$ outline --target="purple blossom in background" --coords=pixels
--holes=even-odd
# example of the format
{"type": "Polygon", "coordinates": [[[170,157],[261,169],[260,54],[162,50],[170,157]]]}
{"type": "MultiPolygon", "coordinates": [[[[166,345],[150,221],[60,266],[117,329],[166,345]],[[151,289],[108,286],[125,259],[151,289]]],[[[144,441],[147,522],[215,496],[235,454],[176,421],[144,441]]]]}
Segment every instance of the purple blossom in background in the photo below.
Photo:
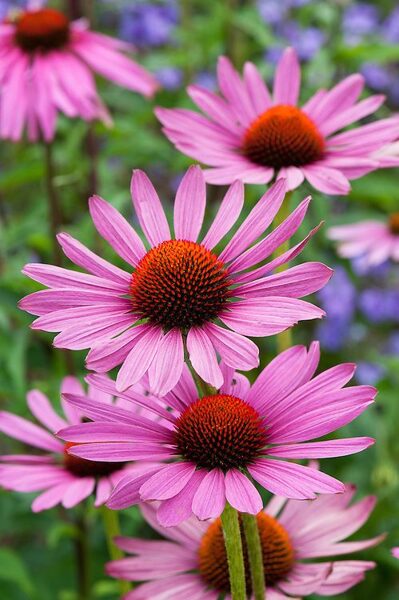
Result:
{"type": "Polygon", "coordinates": [[[0,20],[2,20],[7,17],[8,14],[14,10],[19,10],[17,9],[25,8],[27,4],[27,0],[19,0],[21,1],[16,0],[12,1],[6,0],[0,0],[0,20]]]}
{"type": "Polygon", "coordinates": [[[384,39],[392,43],[399,43],[399,6],[393,10],[382,26],[382,34],[384,39]]]}
{"type": "Polygon", "coordinates": [[[380,323],[392,321],[395,322],[399,322],[399,290],[388,290],[373,288],[363,290],[359,297],[359,307],[366,319],[367,319],[372,323],[380,323]]]}
{"type": "Polygon", "coordinates": [[[282,55],[284,50],[284,46],[282,45],[280,46],[273,46],[269,47],[265,54],[265,59],[267,63],[276,64],[277,64],[282,55]]]}
{"type": "Polygon", "coordinates": [[[130,42],[139,47],[144,47],[161,46],[167,44],[171,40],[174,29],[178,21],[178,10],[175,2],[165,2],[161,4],[139,2],[138,4],[122,7],[119,36],[123,39],[130,42]]]}
{"type": "Polygon", "coordinates": [[[359,3],[348,6],[343,13],[342,26],[345,42],[351,45],[355,45],[362,41],[362,37],[376,32],[379,24],[379,13],[376,6],[366,3],[359,3]]]}
{"type": "Polygon", "coordinates": [[[356,290],[347,273],[343,267],[339,266],[334,270],[334,275],[328,284],[317,294],[321,305],[327,314],[326,318],[317,326],[317,337],[324,348],[330,351],[337,351],[342,347],[348,337],[355,310],[356,290]]]}
{"type": "Polygon", "coordinates": [[[392,355],[398,355],[399,357],[399,331],[395,331],[389,338],[387,352],[392,355]]]}
{"type": "Polygon", "coordinates": [[[183,75],[182,70],[174,67],[164,67],[157,70],[155,74],[162,87],[168,90],[175,90],[182,86],[183,80],[183,75]]]}
{"type": "Polygon", "coordinates": [[[196,74],[195,84],[207,89],[210,91],[214,91],[217,87],[217,81],[215,73],[207,71],[202,71],[196,74]]]}
{"type": "Polygon", "coordinates": [[[361,361],[357,363],[355,375],[357,382],[362,385],[376,385],[385,375],[386,371],[384,367],[378,364],[370,362],[361,361]]]}
{"type": "Polygon", "coordinates": [[[368,86],[377,91],[383,91],[389,88],[392,82],[392,78],[390,72],[385,68],[380,65],[368,62],[363,64],[361,68],[361,72],[364,76],[368,86]]]}
{"type": "Polygon", "coordinates": [[[284,2],[284,0],[258,0],[257,4],[259,13],[261,17],[265,23],[271,25],[275,25],[281,22],[284,18],[286,14],[287,10],[287,2],[284,2]]]}
{"type": "Polygon", "coordinates": [[[311,27],[303,29],[298,26],[295,22],[287,22],[280,31],[289,45],[293,46],[297,52],[301,60],[306,61],[311,60],[316,53],[320,50],[325,40],[325,35],[321,30],[315,27],[311,27]]]}
{"type": "Polygon", "coordinates": [[[385,262],[378,265],[371,266],[364,261],[363,257],[355,257],[351,262],[352,268],[355,274],[362,277],[366,275],[375,279],[380,280],[386,278],[389,274],[391,270],[391,264],[388,260],[385,262]]]}

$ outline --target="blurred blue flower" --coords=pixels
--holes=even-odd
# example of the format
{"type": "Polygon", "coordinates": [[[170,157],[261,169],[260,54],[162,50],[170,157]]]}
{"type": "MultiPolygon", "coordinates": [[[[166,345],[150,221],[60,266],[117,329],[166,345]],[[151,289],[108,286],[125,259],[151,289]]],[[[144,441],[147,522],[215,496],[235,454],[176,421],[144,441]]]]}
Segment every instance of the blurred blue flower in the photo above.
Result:
{"type": "Polygon", "coordinates": [[[354,316],[356,297],[356,289],[349,277],[344,267],[338,266],[335,270],[332,278],[328,284],[317,294],[321,305],[327,314],[326,318],[318,325],[317,332],[317,336],[322,346],[329,351],[337,351],[342,347],[348,337],[351,324],[354,316]]]}
{"type": "Polygon", "coordinates": [[[388,260],[385,262],[378,265],[370,265],[365,261],[363,257],[357,257],[351,260],[352,268],[355,274],[359,276],[363,276],[367,275],[374,279],[380,280],[386,278],[389,274],[391,270],[391,262],[388,260]]]}
{"type": "Polygon", "coordinates": [[[174,29],[178,21],[178,10],[175,2],[168,1],[161,4],[141,2],[137,4],[123,7],[121,13],[120,32],[120,37],[125,40],[130,42],[139,47],[144,47],[159,46],[167,44],[171,40],[174,29]]]}
{"type": "Polygon", "coordinates": [[[385,90],[390,87],[392,79],[391,75],[388,69],[385,68],[380,65],[369,62],[365,62],[361,68],[361,72],[364,76],[368,86],[377,91],[381,91],[385,90]]]}
{"type": "Polygon", "coordinates": [[[397,6],[391,13],[382,25],[382,32],[384,39],[392,43],[395,43],[399,42],[399,6],[397,6]]]}
{"type": "Polygon", "coordinates": [[[387,370],[382,366],[378,364],[364,361],[365,362],[358,362],[355,374],[356,379],[359,384],[364,385],[376,385],[384,376],[387,370]]]}
{"type": "Polygon", "coordinates": [[[27,5],[27,0],[12,0],[14,1],[6,0],[0,0],[0,20],[2,20],[7,17],[7,16],[11,11],[16,10],[23,8],[27,5]]]}
{"type": "Polygon", "coordinates": [[[399,290],[394,289],[394,290],[375,288],[370,288],[363,291],[359,296],[359,307],[365,317],[372,323],[380,323],[392,321],[395,322],[399,322],[399,290]]]}
{"type": "Polygon", "coordinates": [[[273,64],[275,64],[278,62],[282,55],[284,50],[284,45],[278,46],[270,46],[267,50],[265,54],[265,58],[266,62],[273,64]]]}
{"type": "Polygon", "coordinates": [[[362,38],[367,35],[375,32],[379,24],[379,13],[376,6],[366,3],[357,3],[351,5],[346,8],[343,14],[342,25],[343,32],[346,43],[354,45],[362,41],[362,38]]]}
{"type": "Polygon", "coordinates": [[[288,43],[295,48],[300,59],[304,61],[310,60],[321,48],[325,40],[325,34],[319,29],[315,27],[301,28],[294,22],[288,22],[282,27],[281,31],[288,43]]]}
{"type": "Polygon", "coordinates": [[[196,76],[195,80],[195,84],[196,84],[210,91],[216,90],[217,84],[217,79],[215,73],[207,71],[200,71],[196,76]]]}
{"type": "Polygon", "coordinates": [[[387,350],[389,354],[394,355],[399,355],[399,331],[395,331],[389,338],[388,342],[388,346],[387,350]]]}
{"type": "Polygon", "coordinates": [[[281,22],[284,18],[286,14],[287,10],[287,2],[284,2],[284,0],[258,0],[257,4],[259,13],[261,17],[265,22],[267,24],[274,25],[281,22]]]}
{"type": "Polygon", "coordinates": [[[168,90],[175,90],[181,87],[183,80],[183,75],[182,70],[175,67],[164,67],[157,70],[155,74],[157,79],[164,88],[168,90]]]}

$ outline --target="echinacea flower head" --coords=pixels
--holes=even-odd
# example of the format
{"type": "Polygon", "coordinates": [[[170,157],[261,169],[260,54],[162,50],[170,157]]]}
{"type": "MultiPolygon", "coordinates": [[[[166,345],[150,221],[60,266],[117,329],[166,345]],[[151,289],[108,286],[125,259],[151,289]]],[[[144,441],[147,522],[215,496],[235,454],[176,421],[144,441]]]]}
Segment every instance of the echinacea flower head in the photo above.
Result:
{"type": "Polygon", "coordinates": [[[75,349],[91,348],[87,358],[87,367],[97,372],[106,372],[122,364],[116,380],[117,390],[122,391],[139,381],[148,371],[151,393],[166,394],[178,381],[183,369],[185,348],[195,370],[203,380],[217,388],[221,387],[223,380],[216,353],[231,367],[242,370],[258,367],[258,347],[246,336],[267,336],[276,334],[303,320],[320,318],[325,312],[300,298],[319,290],[330,278],[332,271],[322,263],[308,262],[291,268],[282,273],[272,274],[273,270],[295,257],[302,249],[315,230],[301,242],[268,263],[267,258],[297,230],[305,215],[310,199],[305,199],[281,225],[264,238],[264,232],[272,222],[284,199],[285,181],[279,180],[261,198],[221,252],[214,249],[238,219],[243,205],[244,195],[242,182],[237,182],[228,190],[217,214],[205,236],[200,237],[206,203],[205,181],[200,167],[191,167],[178,188],[174,208],[174,237],[171,232],[160,201],[150,181],[142,171],[134,172],[132,182],[133,203],[149,249],[120,213],[98,196],[89,200],[91,215],[98,232],[129,265],[127,272],[102,259],[67,234],[59,234],[59,241],[66,255],[90,275],[49,265],[37,264],[26,265],[23,273],[50,288],[28,296],[21,301],[20,307],[40,317],[31,326],[36,329],[62,332],[53,340],[56,347],[75,349]]]}
{"type": "MultiPolygon", "coordinates": [[[[246,183],[262,184],[270,182],[274,176],[287,177],[288,189],[295,189],[306,179],[313,187],[324,193],[339,195],[349,193],[350,181],[389,163],[374,156],[379,149],[398,138],[399,122],[397,117],[384,119],[342,132],[344,128],[375,112],[385,100],[382,95],[372,96],[357,102],[364,86],[364,78],[359,74],[349,76],[329,91],[321,89],[302,106],[298,106],[300,87],[300,68],[296,52],[289,47],[279,61],[275,75],[273,93],[269,92],[256,67],[251,63],[245,64],[243,80],[226,57],[221,57],[218,66],[218,77],[221,96],[195,85],[188,87],[188,94],[204,114],[190,110],[157,108],[156,113],[163,126],[163,131],[178,150],[211,167],[205,171],[206,181],[216,184],[228,184],[238,179],[246,183]]],[[[390,165],[399,163],[391,158],[390,165]]]]}
{"type": "MultiPolygon", "coordinates": [[[[163,465],[154,465],[138,476],[129,474],[115,487],[107,506],[117,510],[145,501],[161,501],[157,516],[163,526],[172,526],[187,519],[193,514],[202,520],[220,516],[227,501],[240,512],[256,514],[263,508],[262,499],[253,481],[274,494],[295,499],[314,499],[317,493],[341,493],[344,484],[314,468],[285,460],[290,459],[309,459],[349,455],[363,450],[374,442],[367,437],[314,441],[349,423],[364,411],[373,400],[376,390],[369,386],[344,387],[354,373],[354,364],[342,364],[313,377],[319,361],[319,345],[313,342],[308,352],[304,346],[295,346],[280,354],[268,364],[251,387],[246,377],[223,365],[224,383],[215,393],[200,398],[192,376],[186,367],[177,386],[161,400],[172,410],[159,412],[160,421],[147,425],[145,419],[137,423],[126,424],[114,411],[114,421],[111,425],[84,423],[58,432],[62,439],[79,444],[68,449],[71,454],[85,459],[101,461],[141,460],[151,455],[154,460],[168,461],[163,465]]],[[[89,381],[105,392],[116,393],[111,380],[98,373],[88,376],[89,381]]],[[[90,418],[96,417],[86,399],[67,394],[66,399],[84,413],[90,408],[90,418]]],[[[129,392],[119,394],[123,398],[150,407],[148,399],[129,392]]]]}
{"type": "Polygon", "coordinates": [[[353,259],[358,257],[364,267],[373,267],[384,263],[390,259],[399,263],[399,212],[391,214],[385,222],[377,220],[360,221],[356,223],[332,227],[327,231],[327,236],[338,243],[338,252],[341,257],[353,259]]]}
{"type": "MultiPolygon", "coordinates": [[[[357,531],[367,520],[375,505],[375,498],[370,496],[351,504],[355,491],[354,486],[346,485],[343,494],[336,496],[321,496],[312,501],[285,500],[275,496],[265,509],[257,514],[257,519],[261,543],[266,584],[266,596],[272,600],[297,599],[313,594],[324,596],[335,596],[343,593],[363,580],[367,571],[375,567],[375,562],[349,559],[331,559],[337,556],[350,554],[370,548],[381,542],[384,536],[360,541],[343,541],[357,531]]],[[[131,556],[108,563],[105,569],[110,576],[120,579],[141,582],[136,588],[125,596],[125,600],[167,600],[217,600],[223,592],[227,600],[231,600],[227,558],[220,518],[209,522],[201,522],[194,517],[174,528],[163,528],[156,520],[156,507],[152,504],[145,504],[140,508],[145,519],[165,539],[156,541],[122,537],[116,539],[117,545],[131,556]]],[[[251,579],[247,573],[247,595],[251,597],[251,579]]],[[[247,550],[243,536],[245,562],[248,567],[247,550]]]]}
{"type": "MultiPolygon", "coordinates": [[[[124,462],[119,463],[95,462],[78,458],[66,453],[71,444],[65,444],[55,437],[55,432],[67,426],[80,423],[83,417],[82,413],[74,407],[62,400],[64,413],[63,417],[56,413],[47,397],[38,390],[31,390],[27,396],[28,405],[33,415],[40,422],[40,426],[17,415],[4,411],[0,412],[0,431],[41,453],[6,455],[0,456],[0,487],[19,492],[41,492],[32,503],[32,511],[37,512],[51,508],[60,503],[66,508],[71,508],[95,492],[95,506],[103,504],[109,498],[111,491],[118,481],[131,469],[135,469],[135,465],[128,465],[124,462]]],[[[62,381],[61,393],[73,393],[92,401],[100,412],[108,405],[113,406],[113,398],[90,385],[87,394],[77,378],[69,376],[62,381]]],[[[140,414],[140,409],[130,403],[129,410],[140,414]]],[[[125,403],[119,399],[115,405],[122,407],[125,403]]],[[[135,472],[140,472],[140,465],[135,472]]]]}
{"type": "Polygon", "coordinates": [[[55,134],[56,120],[58,111],[71,118],[79,117],[87,121],[100,119],[109,124],[110,118],[97,93],[94,73],[98,73],[116,84],[146,96],[152,96],[157,87],[155,77],[122,53],[131,49],[128,44],[99,33],[90,31],[86,22],[82,20],[72,22],[61,12],[52,8],[32,7],[16,12],[0,24],[0,137],[17,141],[21,139],[26,128],[29,141],[36,141],[42,138],[50,142],[55,134]]]}

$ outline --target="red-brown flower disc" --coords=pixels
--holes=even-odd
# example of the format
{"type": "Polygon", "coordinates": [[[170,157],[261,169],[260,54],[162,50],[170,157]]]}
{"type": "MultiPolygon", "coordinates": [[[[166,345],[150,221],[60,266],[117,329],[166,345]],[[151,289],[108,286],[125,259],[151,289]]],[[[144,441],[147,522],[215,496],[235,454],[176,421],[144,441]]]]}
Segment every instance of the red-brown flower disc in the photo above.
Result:
{"type": "Polygon", "coordinates": [[[15,39],[18,45],[25,51],[32,52],[37,50],[46,51],[60,48],[66,45],[69,39],[69,20],[64,14],[54,9],[48,8],[40,10],[24,12],[16,21],[15,39]]]}
{"type": "Polygon", "coordinates": [[[103,462],[87,460],[68,453],[68,449],[78,444],[71,442],[66,442],[64,449],[64,466],[69,472],[78,477],[100,477],[109,475],[124,467],[124,463],[110,462],[103,462]]]}
{"type": "Polygon", "coordinates": [[[267,110],[254,121],[245,133],[242,150],[244,155],[254,162],[260,165],[276,168],[305,165],[316,161],[322,157],[325,146],[324,139],[313,122],[303,111],[296,107],[288,105],[278,105],[267,110]]]}
{"type": "MultiPolygon", "coordinates": [[[[257,519],[263,556],[263,563],[267,585],[271,587],[288,574],[294,563],[294,550],[288,534],[284,528],[276,519],[262,512],[257,515],[257,519]]],[[[199,550],[199,570],[202,577],[208,585],[217,590],[228,593],[230,589],[228,565],[221,521],[217,519],[209,527],[202,539],[199,550]]],[[[250,576],[248,556],[244,534],[242,540],[247,575],[246,579],[247,595],[251,595],[252,588],[250,576]]]]}
{"type": "Polygon", "coordinates": [[[201,398],[187,408],[177,420],[175,434],[175,444],[180,454],[200,467],[209,469],[218,468],[226,471],[232,468],[243,468],[257,458],[265,445],[266,435],[262,421],[258,413],[248,404],[242,400],[233,396],[220,394],[201,398]]]}
{"type": "Polygon", "coordinates": [[[225,266],[216,255],[200,244],[191,241],[179,240],[168,240],[151,249],[140,262],[132,276],[130,289],[133,311],[152,323],[161,325],[166,330],[177,327],[182,330],[201,325],[216,318],[225,305],[228,298],[230,281],[225,266]]]}

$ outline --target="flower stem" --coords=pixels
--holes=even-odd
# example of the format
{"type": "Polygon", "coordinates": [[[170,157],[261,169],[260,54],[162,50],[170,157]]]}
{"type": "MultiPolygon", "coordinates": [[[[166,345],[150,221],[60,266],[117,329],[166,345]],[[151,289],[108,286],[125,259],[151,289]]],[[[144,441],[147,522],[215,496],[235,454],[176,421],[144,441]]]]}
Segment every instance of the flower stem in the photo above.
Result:
{"type": "Polygon", "coordinates": [[[62,223],[62,212],[57,188],[55,186],[54,182],[55,172],[53,152],[53,144],[50,142],[44,142],[45,166],[45,180],[47,192],[48,207],[50,224],[50,234],[52,239],[53,249],[53,258],[56,265],[60,266],[62,262],[62,255],[61,250],[56,238],[59,229],[62,223]]]}
{"type": "MultiPolygon", "coordinates": [[[[105,505],[101,509],[105,534],[109,553],[111,560],[117,560],[123,558],[124,556],[123,552],[115,545],[114,538],[120,535],[120,529],[118,513],[119,512],[108,509],[105,505]]],[[[126,593],[132,588],[129,581],[119,580],[120,591],[122,595],[126,593]]]]}
{"type": "Polygon", "coordinates": [[[262,549],[256,515],[243,513],[241,515],[247,548],[251,575],[253,594],[255,600],[266,600],[266,585],[262,549]]]}
{"type": "Polygon", "coordinates": [[[230,586],[232,600],[246,600],[246,588],[245,569],[243,557],[243,552],[238,513],[227,501],[221,517],[229,570],[230,586]]]}
{"type": "MultiPolygon", "coordinates": [[[[275,228],[281,224],[290,214],[290,202],[292,195],[292,191],[286,194],[281,207],[273,222],[273,228],[275,228]]],[[[292,338],[292,330],[289,328],[276,335],[276,341],[278,354],[291,347],[293,341],[292,338]]],[[[274,252],[273,257],[276,258],[289,250],[290,244],[288,239],[274,252]]],[[[282,272],[288,268],[287,263],[277,268],[275,272],[282,272]]]]}
{"type": "MultiPolygon", "coordinates": [[[[85,512],[83,512],[76,522],[78,533],[75,543],[76,566],[77,572],[78,598],[80,600],[89,600],[90,596],[90,582],[89,559],[88,536],[88,532],[87,521],[85,512]]],[[[87,509],[84,505],[83,510],[87,509]]]]}

